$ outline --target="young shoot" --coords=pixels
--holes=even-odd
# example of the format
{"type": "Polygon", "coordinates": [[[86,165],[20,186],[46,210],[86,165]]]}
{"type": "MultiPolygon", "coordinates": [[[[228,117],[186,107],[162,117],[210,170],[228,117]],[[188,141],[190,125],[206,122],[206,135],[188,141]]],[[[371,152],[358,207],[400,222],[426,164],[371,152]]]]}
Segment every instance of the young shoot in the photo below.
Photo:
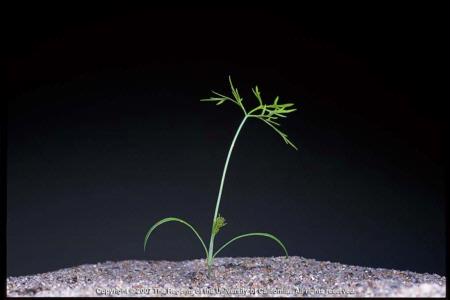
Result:
{"type": "Polygon", "coordinates": [[[282,248],[287,259],[288,255],[287,250],[283,243],[276,237],[270,233],[262,232],[255,232],[243,234],[235,237],[225,243],[214,252],[214,247],[215,237],[225,225],[227,225],[224,218],[219,214],[219,210],[225,179],[229,162],[237,139],[245,123],[249,119],[254,119],[262,121],[275,131],[284,141],[288,145],[297,150],[297,148],[288,138],[287,134],[281,131],[278,119],[286,118],[288,114],[297,110],[294,107],[294,103],[279,103],[279,97],[277,96],[272,103],[265,103],[262,98],[258,85],[251,89],[258,103],[256,106],[251,109],[246,108],[243,103],[243,99],[239,93],[237,88],[235,88],[229,76],[229,83],[232,95],[228,96],[212,91],[213,96],[199,101],[212,102],[221,105],[226,102],[231,102],[238,106],[242,111],[244,116],[236,132],[229,148],[222,175],[212,222],[209,243],[209,247],[207,247],[203,239],[193,226],[187,222],[179,218],[173,217],[164,218],[154,224],[148,231],[144,240],[144,252],[149,238],[149,237],[154,230],[161,225],[168,222],[179,222],[191,229],[200,241],[205,251],[206,261],[209,277],[215,257],[226,247],[235,241],[242,238],[256,236],[265,237],[273,240],[282,248]]]}

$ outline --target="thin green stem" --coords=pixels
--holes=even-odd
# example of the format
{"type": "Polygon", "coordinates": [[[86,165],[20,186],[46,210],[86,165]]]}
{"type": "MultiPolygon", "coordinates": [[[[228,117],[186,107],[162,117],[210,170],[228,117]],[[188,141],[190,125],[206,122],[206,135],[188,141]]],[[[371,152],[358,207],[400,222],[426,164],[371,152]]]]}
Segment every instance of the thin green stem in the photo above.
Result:
{"type": "Polygon", "coordinates": [[[213,220],[212,225],[210,240],[208,255],[207,259],[208,269],[208,274],[213,261],[214,240],[215,236],[214,231],[214,224],[216,220],[219,210],[220,203],[224,184],[227,170],[231,155],[238,136],[244,124],[247,119],[248,115],[245,115],[238,128],[233,139],[229,149],[222,175],[220,186],[217,199],[213,220]]]}

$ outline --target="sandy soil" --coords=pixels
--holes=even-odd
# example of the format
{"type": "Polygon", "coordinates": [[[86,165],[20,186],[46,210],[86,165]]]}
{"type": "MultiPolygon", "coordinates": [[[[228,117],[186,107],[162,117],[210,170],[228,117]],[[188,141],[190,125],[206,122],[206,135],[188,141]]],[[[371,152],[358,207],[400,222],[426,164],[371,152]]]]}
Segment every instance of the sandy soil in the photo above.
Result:
{"type": "Polygon", "coordinates": [[[94,297],[98,296],[153,297],[165,296],[176,297],[290,297],[378,297],[382,296],[413,297],[446,297],[446,278],[435,274],[420,274],[414,272],[346,265],[337,263],[318,261],[295,256],[287,259],[283,257],[216,258],[212,278],[207,278],[205,260],[193,260],[176,262],[166,261],[132,261],[108,262],[78,266],[41,274],[7,278],[7,296],[63,296],[70,297],[85,296],[94,297]]]}

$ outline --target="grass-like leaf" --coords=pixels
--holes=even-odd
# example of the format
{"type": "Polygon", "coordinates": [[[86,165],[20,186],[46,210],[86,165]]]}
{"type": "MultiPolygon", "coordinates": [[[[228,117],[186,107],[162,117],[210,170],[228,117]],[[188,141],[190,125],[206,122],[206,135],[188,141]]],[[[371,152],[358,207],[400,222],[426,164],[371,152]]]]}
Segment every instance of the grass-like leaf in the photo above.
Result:
{"type": "Polygon", "coordinates": [[[245,237],[256,236],[261,236],[269,238],[275,240],[283,249],[285,253],[286,258],[288,257],[288,253],[286,248],[282,242],[272,234],[266,233],[254,232],[256,233],[249,233],[241,235],[238,236],[232,239],[219,248],[214,254],[213,257],[214,257],[221,251],[226,247],[233,242],[237,240],[245,237]]]}
{"type": "Polygon", "coordinates": [[[179,218],[173,217],[169,217],[167,218],[161,219],[161,220],[157,222],[150,228],[145,237],[144,242],[144,250],[145,252],[147,242],[149,237],[154,230],[159,226],[165,223],[170,222],[179,222],[187,226],[193,231],[200,241],[206,253],[206,256],[208,256],[208,251],[206,246],[200,235],[198,233],[194,228],[194,227],[187,222],[179,218]]]}

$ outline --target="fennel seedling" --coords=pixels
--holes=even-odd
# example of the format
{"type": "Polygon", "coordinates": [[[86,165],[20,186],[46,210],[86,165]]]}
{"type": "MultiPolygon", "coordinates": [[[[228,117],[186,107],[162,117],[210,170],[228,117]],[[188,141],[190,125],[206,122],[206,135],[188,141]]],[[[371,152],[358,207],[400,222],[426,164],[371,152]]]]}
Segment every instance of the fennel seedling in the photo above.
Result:
{"type": "Polygon", "coordinates": [[[200,241],[204,249],[208,271],[208,277],[210,276],[211,268],[215,258],[222,250],[233,242],[244,237],[259,236],[270,238],[279,244],[284,251],[286,258],[289,256],[286,248],[282,242],[272,234],[263,232],[256,232],[248,233],[237,236],[225,243],[218,249],[214,253],[214,245],[215,237],[226,224],[225,219],[219,214],[219,210],[222,194],[224,184],[228,166],[236,141],[245,123],[249,119],[256,119],[263,122],[272,128],[275,132],[281,136],[285,143],[297,150],[297,148],[288,138],[288,136],[279,129],[280,124],[275,121],[280,118],[286,118],[286,115],[296,110],[293,103],[288,103],[280,104],[278,95],[271,104],[265,104],[262,99],[258,86],[252,89],[253,94],[258,102],[257,106],[248,111],[243,104],[243,99],[240,95],[237,88],[234,87],[230,77],[229,82],[232,94],[232,96],[228,96],[212,91],[213,96],[209,98],[199,100],[202,101],[215,102],[218,106],[228,101],[237,105],[242,111],[244,116],[235,134],[230,146],[223,171],[213,217],[209,244],[208,248],[202,238],[192,225],[182,219],[174,217],[170,217],[162,219],[153,225],[148,231],[144,240],[144,252],[146,247],[149,236],[158,226],[168,222],[178,222],[183,224],[190,228],[200,241]]]}

